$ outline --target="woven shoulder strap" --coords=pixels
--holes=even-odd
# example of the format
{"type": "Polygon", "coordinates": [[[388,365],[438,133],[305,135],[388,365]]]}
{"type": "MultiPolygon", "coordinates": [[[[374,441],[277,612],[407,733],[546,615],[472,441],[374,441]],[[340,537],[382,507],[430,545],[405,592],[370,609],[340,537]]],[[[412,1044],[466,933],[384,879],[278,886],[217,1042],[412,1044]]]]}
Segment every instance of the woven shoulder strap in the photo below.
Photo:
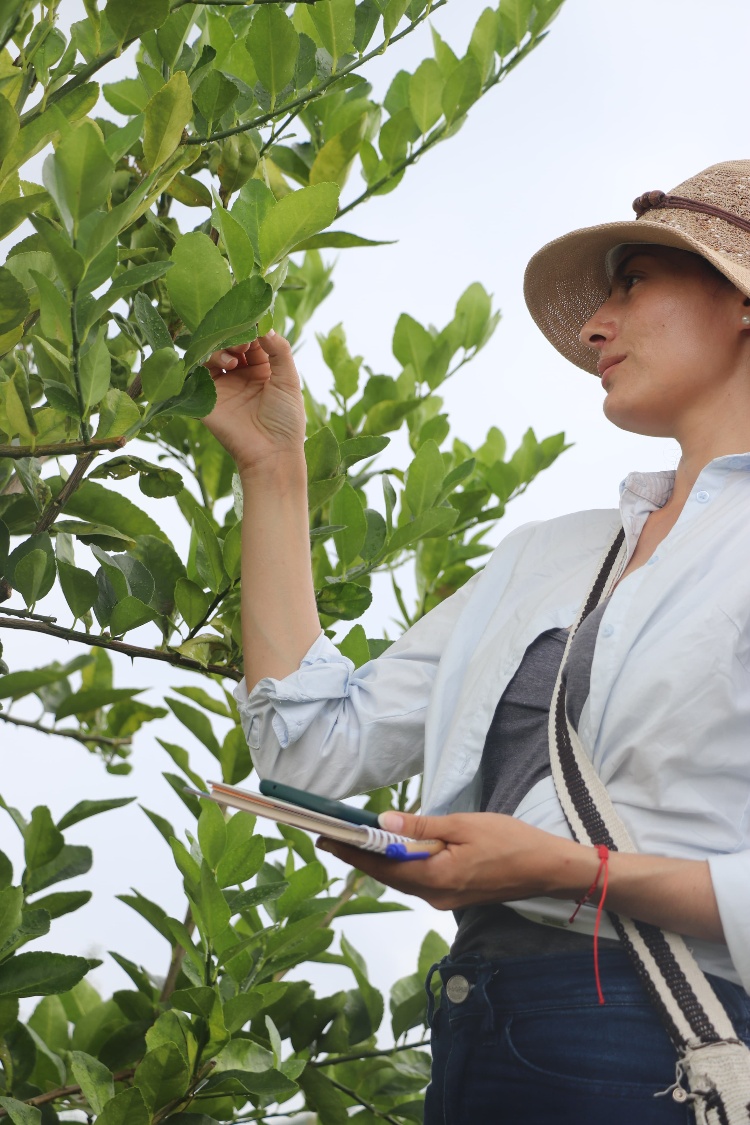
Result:
{"type": "MultiPolygon", "coordinates": [[[[636,848],[567,715],[563,669],[574,636],[583,620],[611,593],[623,569],[627,555],[624,531],[620,529],[607,551],[570,633],[550,709],[549,743],[553,779],[563,810],[576,840],[592,845],[604,845],[612,851],[637,852],[636,848]]],[[[681,1053],[689,1046],[736,1039],[736,1032],[726,1012],[680,936],[651,925],[609,912],[609,916],[641,980],[655,1005],[676,1048],[681,1053]]]]}

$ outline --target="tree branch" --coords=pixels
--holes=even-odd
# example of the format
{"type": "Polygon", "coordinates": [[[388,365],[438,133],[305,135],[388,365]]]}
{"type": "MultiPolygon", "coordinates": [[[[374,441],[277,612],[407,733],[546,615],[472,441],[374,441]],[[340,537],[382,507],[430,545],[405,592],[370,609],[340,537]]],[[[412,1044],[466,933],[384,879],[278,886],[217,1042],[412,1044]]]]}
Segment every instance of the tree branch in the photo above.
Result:
{"type": "MultiPolygon", "coordinates": [[[[24,1104],[31,1106],[40,1106],[54,1101],[60,1098],[82,1093],[81,1087],[77,1085],[71,1085],[58,1088],[25,1100],[24,1104]]],[[[113,1075],[114,1082],[124,1081],[133,1077],[136,1068],[129,1068],[118,1072],[113,1075]]],[[[4,1109],[0,1108],[0,1118],[9,1116],[8,1112],[4,1109]]]]}
{"type": "Polygon", "coordinates": [[[80,485],[87,470],[97,456],[97,452],[93,451],[80,457],[70,475],[57,496],[48,503],[33,531],[34,535],[44,532],[53,524],[63,509],[65,504],[80,485]]]}
{"type": "Polygon", "coordinates": [[[115,450],[123,447],[127,443],[124,437],[118,438],[93,440],[89,442],[78,441],[69,443],[49,444],[39,444],[34,447],[0,444],[0,458],[22,459],[28,457],[54,457],[85,452],[90,450],[103,451],[115,450]]]}
{"type": "MultiPolygon", "coordinates": [[[[174,943],[169,969],[159,999],[161,1004],[166,1002],[171,996],[175,988],[186,952],[179,942],[174,943]]],[[[184,924],[189,934],[192,934],[195,927],[195,923],[190,906],[188,907],[185,915],[184,924]]]]}
{"type": "Polygon", "coordinates": [[[328,1076],[328,1081],[375,1117],[386,1121],[394,1125],[402,1125],[402,1122],[389,1114],[378,1110],[373,1104],[366,1101],[352,1089],[328,1076]]]}
{"type": "Polygon", "coordinates": [[[319,1068],[336,1065],[368,1058],[381,1057],[387,1057],[394,1053],[430,1045],[431,1039],[424,1039],[415,1043],[408,1043],[394,1046],[390,1048],[367,1051],[347,1055],[333,1056],[320,1061],[316,1060],[310,1060],[308,1065],[319,1068]]]}
{"type": "Polygon", "coordinates": [[[115,737],[100,735],[86,735],[79,731],[63,728],[45,727],[40,723],[11,716],[0,711],[0,720],[17,726],[34,729],[46,735],[55,735],[70,738],[84,744],[94,743],[106,745],[115,748],[132,745],[132,740],[128,737],[115,737]]]}
{"type": "Polygon", "coordinates": [[[72,641],[123,653],[128,656],[155,660],[168,663],[174,666],[206,674],[216,674],[238,682],[242,680],[242,673],[235,667],[228,665],[204,664],[179,653],[152,649],[132,645],[103,636],[80,631],[72,630],[31,620],[0,617],[0,628],[27,630],[53,636],[68,641],[72,641]]]}
{"type": "Polygon", "coordinates": [[[413,32],[431,13],[448,3],[448,0],[435,0],[417,19],[401,32],[382,41],[380,45],[330,76],[321,83],[312,91],[280,106],[271,111],[243,124],[202,137],[189,137],[183,142],[187,145],[202,145],[257,128],[274,120],[289,111],[315,100],[329,87],[351,72],[358,69],[377,55],[384,53],[387,48],[413,32]]]}

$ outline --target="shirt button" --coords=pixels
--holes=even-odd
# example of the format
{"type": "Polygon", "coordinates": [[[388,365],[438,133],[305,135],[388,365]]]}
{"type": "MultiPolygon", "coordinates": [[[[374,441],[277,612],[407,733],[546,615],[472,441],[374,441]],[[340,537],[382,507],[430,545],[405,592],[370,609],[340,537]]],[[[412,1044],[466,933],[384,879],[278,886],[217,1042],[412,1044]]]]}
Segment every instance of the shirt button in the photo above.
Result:
{"type": "Polygon", "coordinates": [[[605,624],[602,629],[602,635],[605,637],[610,637],[614,632],[614,627],[610,624],[605,624]]]}
{"type": "Polygon", "coordinates": [[[696,492],[696,500],[701,503],[709,502],[710,497],[709,492],[704,490],[696,492]]]}

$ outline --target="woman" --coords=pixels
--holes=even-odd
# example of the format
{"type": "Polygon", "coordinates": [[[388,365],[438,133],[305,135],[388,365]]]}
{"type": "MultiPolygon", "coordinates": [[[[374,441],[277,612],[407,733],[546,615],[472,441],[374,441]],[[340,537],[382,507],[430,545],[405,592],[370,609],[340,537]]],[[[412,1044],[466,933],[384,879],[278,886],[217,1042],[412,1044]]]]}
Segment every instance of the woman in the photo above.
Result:
{"type": "Polygon", "coordinates": [[[629,554],[615,590],[576,633],[566,665],[567,712],[640,853],[609,855],[606,909],[683,934],[743,1039],[750,1044],[750,585],[746,562],[750,481],[750,171],[750,161],[716,165],[674,189],[637,199],[638,219],[572,233],[540,250],[527,270],[526,295],[533,317],[558,350],[603,381],[605,414],[618,428],[677,439],[683,453],[676,473],[631,474],[623,484],[620,511],[585,511],[520,528],[498,547],[484,571],[405,634],[382,657],[355,671],[320,631],[310,573],[303,451],[304,410],[289,345],[277,335],[210,357],[219,401],[206,423],[234,457],[244,484],[243,625],[246,682],[236,692],[246,734],[260,773],[340,798],[424,771],[424,817],[384,814],[387,829],[446,840],[445,852],[402,866],[325,841],[321,845],[385,883],[462,915],[451,956],[439,969],[445,987],[432,1023],[434,1066],[425,1111],[427,1125],[473,1122],[677,1123],[692,1120],[688,1106],[659,1093],[674,1083],[675,1052],[610,924],[603,922],[599,969],[606,1004],[598,1005],[591,964],[592,900],[568,918],[602,873],[598,852],[571,839],[550,775],[546,719],[568,632],[615,530],[623,526],[629,554]]]}

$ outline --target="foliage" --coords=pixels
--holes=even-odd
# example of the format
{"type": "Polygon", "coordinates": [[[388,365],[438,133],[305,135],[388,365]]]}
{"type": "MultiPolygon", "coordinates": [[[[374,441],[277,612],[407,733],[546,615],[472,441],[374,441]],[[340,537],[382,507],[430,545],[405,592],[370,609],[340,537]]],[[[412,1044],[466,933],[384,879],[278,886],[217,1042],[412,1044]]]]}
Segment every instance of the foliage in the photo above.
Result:
{"type": "MultiPolygon", "coordinates": [[[[275,328],[295,343],[333,285],[321,249],[378,246],[337,224],[370,197],[394,190],[416,159],[463,126],[468,110],[541,41],[562,0],[504,0],[481,14],[462,59],[433,31],[434,55],[395,77],[381,105],[361,71],[448,0],[313,0],[199,5],[183,0],[84,0],[85,16],[65,35],[56,24],[57,4],[10,0],[0,15],[0,238],[18,232],[0,272],[0,602],[0,629],[28,630],[81,644],[78,657],[29,670],[0,665],[0,721],[78,741],[115,774],[128,774],[133,735],[169,712],[216,759],[224,780],[239,783],[253,768],[228,684],[240,680],[238,488],[230,459],[200,422],[216,396],[202,362],[210,352],[275,328]],[[163,708],[140,700],[141,690],[115,687],[111,652],[158,660],[195,672],[206,686],[176,687],[163,708]],[[93,79],[134,43],[132,75],[99,85],[93,79]],[[36,611],[47,595],[71,612],[70,625],[36,611]],[[20,178],[25,163],[45,151],[41,185],[20,178]],[[356,168],[365,188],[343,205],[341,194],[356,168]],[[118,482],[135,477],[144,500],[133,501],[118,482]],[[17,713],[19,699],[42,708],[38,720],[17,713]],[[173,542],[165,529],[176,511],[184,529],[173,542]]],[[[322,1122],[419,1121],[429,1057],[403,1038],[425,1023],[424,970],[445,951],[437,934],[425,938],[418,973],[396,983],[390,999],[395,1049],[376,1047],[385,1004],[346,937],[332,953],[335,918],[401,909],[357,871],[337,887],[304,834],[292,829],[263,837],[249,816],[229,818],[184,792],[185,784],[204,787],[183,745],[159,740],[171,763],[164,776],[198,822],[184,843],[161,814],[143,809],[171,852],[186,897],[183,920],[136,892],[119,896],[169,943],[169,969],[163,978],[113,952],[131,986],[103,1000],[85,978],[93,962],[37,948],[55,918],[85,907],[90,892],[49,889],[90,870],[91,850],[65,841],[67,828],[133,800],[82,801],[55,823],[48,808],[4,809],[22,835],[24,866],[18,873],[0,852],[0,1115],[22,1125],[68,1120],[75,1109],[102,1125],[249,1121],[304,1107],[322,1122]],[[323,998],[287,972],[308,961],[338,963],[352,974],[352,987],[323,998]],[[19,1018],[19,1002],[40,997],[29,1019],[19,1018]]],[[[335,637],[369,608],[373,574],[390,575],[406,627],[465,583],[489,549],[483,539],[510,501],[565,448],[563,434],[539,441],[530,430],[511,457],[495,427],[477,450],[452,436],[439,389],[490,339],[500,317],[478,282],[459,298],[453,319],[439,330],[403,313],[393,330],[394,375],[379,374],[350,352],[342,324],[317,337],[332,387],[325,404],[306,391],[311,550],[321,624],[335,637]],[[408,610],[396,577],[406,563],[416,566],[417,605],[408,610]],[[409,454],[403,470],[386,450],[397,433],[409,454]]],[[[357,666],[388,646],[356,623],[338,643],[357,666]]],[[[370,807],[405,806],[410,794],[405,786],[370,794],[370,807]]]]}

